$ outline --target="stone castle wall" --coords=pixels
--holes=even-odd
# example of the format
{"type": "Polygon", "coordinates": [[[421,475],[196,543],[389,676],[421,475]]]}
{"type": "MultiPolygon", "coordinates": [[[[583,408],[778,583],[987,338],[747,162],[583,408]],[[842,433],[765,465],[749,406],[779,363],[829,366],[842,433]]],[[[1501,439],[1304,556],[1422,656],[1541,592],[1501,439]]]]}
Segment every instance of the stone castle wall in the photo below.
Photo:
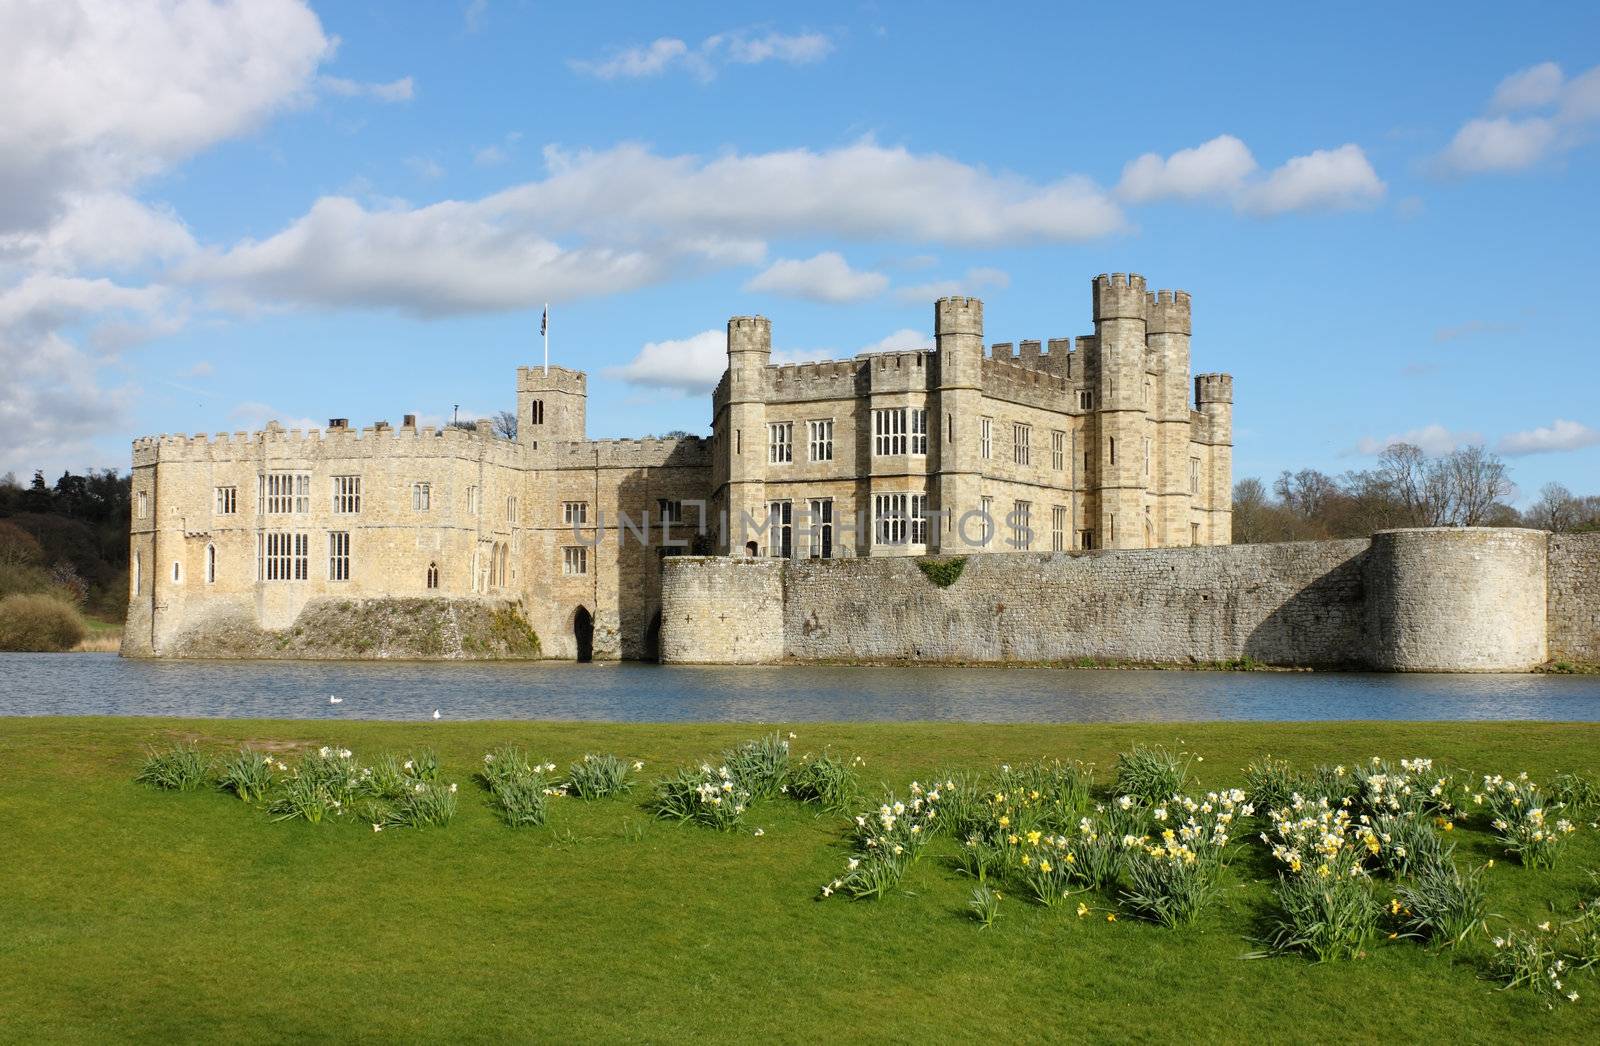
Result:
{"type": "Polygon", "coordinates": [[[668,622],[664,608],[661,635],[661,659],[665,662],[703,662],[733,664],[770,663],[784,658],[783,561],[761,558],[699,557],[676,557],[665,561],[662,580],[663,606],[671,608],[672,620],[668,622]],[[694,569],[676,569],[680,563],[693,562],[694,569]]]}
{"type": "MultiPolygon", "coordinates": [[[[1548,619],[1562,637],[1549,645],[1575,651],[1600,647],[1600,569],[1596,545],[1562,544],[1550,563],[1561,581],[1546,585],[1546,535],[1529,530],[1390,531],[1362,540],[1062,554],[991,554],[970,556],[957,582],[939,589],[910,558],[781,563],[782,622],[766,640],[744,634],[741,652],[766,651],[768,661],[897,661],[1031,663],[1080,660],[1207,664],[1247,658],[1277,666],[1375,668],[1385,670],[1524,671],[1544,662],[1548,619]]],[[[666,564],[663,591],[663,660],[686,662],[721,662],[727,640],[710,622],[741,621],[747,630],[766,627],[772,582],[762,580],[760,617],[747,609],[748,585],[725,585],[716,574],[728,560],[683,559],[666,564]]]]}
{"type": "Polygon", "coordinates": [[[1600,664],[1600,533],[1551,535],[1549,542],[1548,607],[1549,630],[1548,645],[1550,659],[1600,664]]]}

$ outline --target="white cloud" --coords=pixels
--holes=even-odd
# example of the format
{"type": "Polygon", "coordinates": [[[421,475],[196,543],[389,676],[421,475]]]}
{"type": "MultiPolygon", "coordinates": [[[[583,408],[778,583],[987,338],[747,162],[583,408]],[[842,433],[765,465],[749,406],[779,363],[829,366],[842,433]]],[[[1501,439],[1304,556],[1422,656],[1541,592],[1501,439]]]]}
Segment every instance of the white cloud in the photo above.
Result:
{"type": "Polygon", "coordinates": [[[196,244],[182,220],[167,206],[146,204],[122,192],[93,192],[63,196],[56,221],[40,229],[0,234],[0,263],[9,260],[35,271],[68,272],[84,269],[131,269],[151,259],[176,259],[195,251],[196,244]]]}
{"type": "Polygon", "coordinates": [[[215,372],[215,367],[210,361],[202,360],[197,362],[190,367],[180,372],[177,376],[181,378],[211,377],[215,372]]]}
{"type": "Polygon", "coordinates": [[[1231,196],[1243,189],[1246,179],[1256,171],[1257,164],[1250,151],[1239,138],[1224,134],[1193,148],[1181,150],[1164,159],[1156,153],[1146,153],[1126,165],[1116,191],[1120,197],[1131,202],[1140,203],[1163,199],[1190,199],[1231,196]]]}
{"type": "Polygon", "coordinates": [[[606,376],[635,385],[684,394],[696,394],[708,392],[716,386],[727,366],[726,331],[713,329],[686,338],[647,343],[629,364],[607,369],[606,376]]]}
{"type": "Polygon", "coordinates": [[[862,347],[860,353],[897,352],[932,349],[933,345],[933,337],[927,332],[906,327],[893,332],[877,341],[862,347]]]}
{"type": "Polygon", "coordinates": [[[896,299],[909,304],[931,304],[941,298],[959,295],[971,295],[977,291],[989,288],[1002,289],[1010,285],[1009,274],[997,268],[989,267],[975,267],[967,270],[964,278],[932,281],[898,288],[895,293],[896,299]]]}
{"type": "Polygon", "coordinates": [[[1576,421],[1557,418],[1551,425],[1508,434],[1499,441],[1496,449],[1505,455],[1517,456],[1541,453],[1569,451],[1600,445],[1600,430],[1576,421]]]}
{"type": "Polygon", "coordinates": [[[730,64],[751,65],[772,61],[801,65],[821,61],[834,47],[829,37],[819,33],[786,34],[774,31],[754,37],[744,30],[710,35],[694,48],[678,37],[663,37],[646,44],[621,49],[604,59],[570,61],[572,70],[604,80],[638,79],[658,76],[673,70],[684,70],[704,82],[714,79],[719,68],[730,64]]]}
{"type": "Polygon", "coordinates": [[[482,27],[486,18],[489,5],[488,0],[470,0],[463,12],[465,31],[469,34],[478,32],[482,27]]]}
{"type": "Polygon", "coordinates": [[[43,228],[59,210],[62,198],[77,193],[120,189],[172,165],[217,142],[251,130],[273,113],[306,100],[312,75],[334,47],[313,13],[299,0],[264,0],[219,4],[156,0],[84,0],[73,3],[27,3],[0,5],[0,96],[6,99],[6,118],[0,121],[0,231],[43,228]]]}
{"type": "Polygon", "coordinates": [[[888,286],[888,277],[878,272],[852,270],[844,257],[837,252],[828,251],[804,260],[785,259],[777,261],[743,285],[746,291],[769,293],[827,303],[843,303],[859,301],[880,295],[888,286]]]}
{"type": "Polygon", "coordinates": [[[1386,189],[1360,147],[1352,143],[1328,150],[1317,150],[1305,156],[1294,157],[1273,171],[1261,182],[1248,187],[1239,198],[1237,206],[1248,212],[1271,215],[1300,210],[1357,208],[1374,204],[1382,198],[1386,189]]]}
{"type": "Polygon", "coordinates": [[[1447,454],[1459,447],[1483,443],[1481,434],[1474,432],[1456,432],[1437,423],[1382,438],[1364,437],[1356,442],[1355,452],[1364,455],[1378,455],[1391,446],[1401,443],[1415,445],[1429,455],[1447,454]]]}
{"type": "Polygon", "coordinates": [[[398,102],[411,100],[414,95],[414,80],[408,76],[386,83],[364,82],[330,76],[321,76],[317,82],[327,92],[344,97],[368,98],[383,102],[398,102]]]}
{"type": "MultiPolygon", "coordinates": [[[[547,176],[474,201],[447,201],[423,207],[372,207],[345,197],[325,197],[274,237],[201,253],[178,269],[181,278],[225,292],[237,300],[295,306],[392,308],[423,315],[525,307],[544,301],[616,293],[697,271],[760,263],[769,239],[788,235],[975,245],[1088,240],[1122,227],[1120,209],[1089,181],[1070,176],[1045,184],[992,173],[943,157],[863,142],[822,152],[800,150],[716,157],[661,156],[632,143],[600,152],[546,150],[547,176]]],[[[857,274],[843,285],[854,294],[881,279],[877,274],[857,274]]]]}
{"type": "Polygon", "coordinates": [[[1465,174],[1526,170],[1574,148],[1589,138],[1589,126],[1600,119],[1600,65],[1568,80],[1558,64],[1546,62],[1512,74],[1500,83],[1488,105],[1489,115],[1466,121],[1436,160],[1435,166],[1446,173],[1465,174]]]}
{"type": "Polygon", "coordinates": [[[418,177],[425,180],[436,180],[440,178],[446,173],[444,167],[431,157],[419,155],[408,157],[403,161],[406,167],[418,177]]]}
{"type": "Polygon", "coordinates": [[[1471,120],[1459,130],[1443,155],[1443,163],[1452,170],[1463,173],[1522,170],[1533,165],[1544,157],[1556,140],[1558,129],[1553,121],[1543,118],[1517,119],[1500,117],[1471,120]]]}
{"type": "Polygon", "coordinates": [[[1553,103],[1560,95],[1564,80],[1564,75],[1559,65],[1548,61],[1508,76],[1498,85],[1489,105],[1490,112],[1500,114],[1541,107],[1553,103]]]}

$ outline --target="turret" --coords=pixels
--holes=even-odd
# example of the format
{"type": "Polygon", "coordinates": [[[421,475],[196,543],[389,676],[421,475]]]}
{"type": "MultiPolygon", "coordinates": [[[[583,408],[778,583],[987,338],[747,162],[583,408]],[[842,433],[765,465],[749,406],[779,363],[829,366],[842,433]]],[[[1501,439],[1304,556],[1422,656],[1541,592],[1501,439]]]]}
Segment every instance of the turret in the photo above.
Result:
{"type": "Polygon", "coordinates": [[[1233,400],[1233,377],[1227,374],[1214,373],[1197,375],[1194,380],[1196,409],[1206,416],[1210,431],[1208,437],[1211,442],[1231,446],[1231,412],[1233,400]]]}
{"type": "Polygon", "coordinates": [[[583,441],[586,437],[586,374],[553,365],[547,369],[540,367],[519,367],[517,373],[517,442],[534,449],[550,443],[583,441]]]}
{"type": "Polygon", "coordinates": [[[767,465],[766,396],[765,372],[771,357],[771,322],[764,316],[735,316],[727,323],[728,391],[726,412],[720,419],[721,454],[726,462],[728,527],[726,551],[738,554],[749,541],[761,542],[748,521],[766,520],[765,481],[767,465]]]}
{"type": "Polygon", "coordinates": [[[1202,504],[1195,506],[1204,510],[1207,522],[1207,542],[1213,544],[1227,544],[1231,542],[1231,509],[1232,443],[1231,420],[1233,400],[1233,380],[1231,374],[1199,374],[1195,379],[1195,406],[1206,418],[1205,429],[1195,437],[1205,445],[1207,467],[1202,492],[1202,504]]]}
{"type": "Polygon", "coordinates": [[[1098,492],[1097,542],[1109,548],[1141,548],[1154,543],[1147,530],[1144,440],[1153,436],[1146,422],[1145,374],[1147,301],[1144,278],[1137,274],[1115,273],[1096,277],[1092,285],[1092,303],[1096,334],[1096,451],[1097,468],[1091,469],[1091,482],[1098,492]]]}
{"type": "Polygon", "coordinates": [[[1144,379],[1151,390],[1144,405],[1153,431],[1152,462],[1149,485],[1156,498],[1151,519],[1160,545],[1177,545],[1191,542],[1191,428],[1189,401],[1191,310],[1190,296],[1184,291],[1161,290],[1147,294],[1145,303],[1147,360],[1157,373],[1144,379]]]}
{"type": "MultiPolygon", "coordinates": [[[[937,406],[929,400],[930,427],[937,427],[932,445],[937,448],[937,459],[929,463],[936,476],[930,483],[935,509],[944,514],[938,533],[930,535],[930,544],[946,551],[958,551],[964,544],[958,522],[962,514],[978,510],[981,503],[979,486],[984,342],[983,301],[968,297],[946,297],[935,302],[934,319],[938,369],[937,406]]],[[[976,538],[982,527],[969,526],[965,532],[976,538]]]]}

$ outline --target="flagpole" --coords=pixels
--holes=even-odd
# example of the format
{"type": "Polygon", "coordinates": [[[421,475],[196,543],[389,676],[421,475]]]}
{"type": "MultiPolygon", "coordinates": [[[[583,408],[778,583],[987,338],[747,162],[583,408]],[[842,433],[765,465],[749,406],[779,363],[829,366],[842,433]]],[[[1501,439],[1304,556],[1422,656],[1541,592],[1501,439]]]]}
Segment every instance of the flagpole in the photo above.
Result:
{"type": "Polygon", "coordinates": [[[544,307],[544,313],[541,328],[544,344],[544,375],[548,377],[549,363],[548,332],[548,302],[544,307]]]}

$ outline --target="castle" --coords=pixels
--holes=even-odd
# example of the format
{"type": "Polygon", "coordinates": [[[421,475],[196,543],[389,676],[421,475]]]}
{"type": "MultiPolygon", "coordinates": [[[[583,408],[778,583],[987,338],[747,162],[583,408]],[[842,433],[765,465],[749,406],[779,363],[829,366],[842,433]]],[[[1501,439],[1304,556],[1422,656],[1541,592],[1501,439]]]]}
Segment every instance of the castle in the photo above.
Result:
{"type": "MultiPolygon", "coordinates": [[[[1148,292],[1139,275],[1111,274],[1092,280],[1093,335],[985,347],[982,301],[950,296],[934,305],[934,350],[863,354],[849,360],[774,366],[768,319],[736,316],[727,326],[728,367],[714,393],[711,437],[623,440],[586,439],[586,376],[566,368],[518,368],[516,437],[497,438],[486,421],[471,431],[379,423],[358,431],[336,418],[324,429],[142,438],[134,441],[130,600],[123,653],[138,656],[213,656],[299,650],[288,638],[374,618],[315,616],[327,607],[430,606],[446,629],[473,608],[515,606],[546,656],[583,659],[654,658],[659,644],[662,560],[678,554],[819,559],[1036,551],[1049,553],[1229,544],[1231,537],[1231,376],[1203,373],[1190,384],[1191,297],[1182,291],[1148,292]]],[[[473,644],[457,642],[441,656],[471,656],[473,644]]],[[[401,642],[372,656],[415,656],[401,642]]]]}

